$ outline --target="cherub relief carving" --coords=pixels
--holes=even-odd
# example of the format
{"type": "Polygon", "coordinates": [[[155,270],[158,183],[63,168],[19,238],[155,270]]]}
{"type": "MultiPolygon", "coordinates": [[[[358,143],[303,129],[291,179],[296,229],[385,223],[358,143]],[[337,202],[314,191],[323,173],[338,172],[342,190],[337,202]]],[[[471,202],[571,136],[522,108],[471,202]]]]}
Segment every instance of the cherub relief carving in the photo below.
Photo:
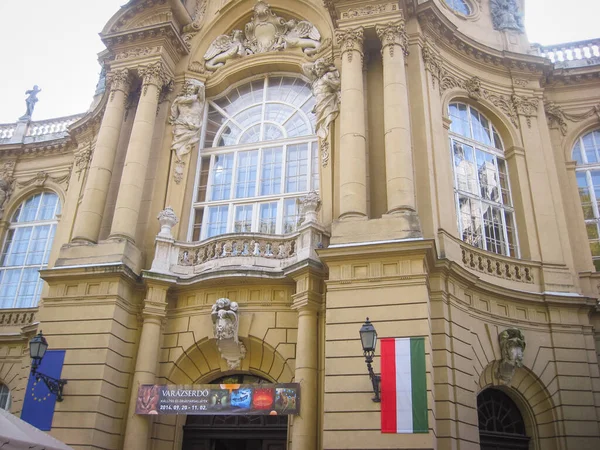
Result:
{"type": "Polygon", "coordinates": [[[243,56],[249,53],[249,52],[244,43],[244,33],[240,30],[233,30],[230,35],[222,35],[216,38],[211,44],[204,56],[206,70],[214,71],[225,64],[228,60],[243,56]]]}
{"type": "Polygon", "coordinates": [[[238,304],[226,298],[219,298],[212,307],[211,316],[214,328],[214,336],[217,342],[217,346],[223,359],[225,359],[230,370],[238,369],[246,354],[246,348],[242,342],[238,339],[239,320],[238,311],[238,304]]]}

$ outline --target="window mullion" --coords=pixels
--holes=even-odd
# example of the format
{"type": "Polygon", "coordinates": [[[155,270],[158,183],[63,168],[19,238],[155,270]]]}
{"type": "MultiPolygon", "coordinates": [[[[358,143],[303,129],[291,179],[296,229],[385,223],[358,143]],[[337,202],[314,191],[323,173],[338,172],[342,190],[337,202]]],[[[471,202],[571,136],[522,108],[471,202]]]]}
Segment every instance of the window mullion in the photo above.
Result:
{"type": "Polygon", "coordinates": [[[586,170],[586,180],[590,197],[590,201],[592,205],[593,212],[596,219],[600,217],[600,214],[598,208],[596,195],[593,183],[592,174],[592,170],[586,170]]]}

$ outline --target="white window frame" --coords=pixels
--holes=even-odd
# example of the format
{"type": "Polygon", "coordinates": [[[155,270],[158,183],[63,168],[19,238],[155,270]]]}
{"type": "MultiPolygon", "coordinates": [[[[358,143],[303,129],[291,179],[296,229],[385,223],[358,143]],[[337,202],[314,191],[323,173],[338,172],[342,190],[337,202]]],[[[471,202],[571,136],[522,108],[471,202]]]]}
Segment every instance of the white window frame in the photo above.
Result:
{"type": "MultiPolygon", "coordinates": [[[[461,135],[449,129],[450,147],[453,175],[453,185],[459,237],[464,243],[462,216],[460,206],[460,196],[465,197],[478,202],[482,205],[488,205],[502,210],[502,230],[504,242],[504,253],[500,253],[488,248],[487,238],[485,230],[484,208],[480,208],[481,238],[482,247],[477,248],[504,256],[520,258],[520,250],[517,225],[509,173],[508,164],[505,158],[504,151],[483,143],[472,138],[461,135]],[[498,180],[499,203],[482,198],[479,176],[474,177],[478,194],[474,194],[467,191],[459,190],[458,176],[454,160],[455,159],[453,141],[472,148],[475,156],[477,150],[492,155],[495,159],[495,174],[498,180]],[[502,160],[505,166],[508,195],[512,204],[508,205],[503,203],[498,160],[502,160]],[[512,214],[514,234],[514,254],[511,254],[510,243],[505,213],[512,214]]],[[[466,103],[458,101],[449,102],[448,110],[450,105],[461,104],[467,106],[467,112],[470,134],[474,137],[473,122],[470,109],[473,109],[489,122],[490,141],[494,143],[494,133],[499,137],[501,146],[504,150],[504,144],[492,121],[479,110],[466,103]]],[[[450,120],[453,117],[449,115],[450,120]]]]}
{"type": "MultiPolygon", "coordinates": [[[[264,85],[261,105],[282,104],[293,108],[302,114],[304,118],[312,127],[313,134],[299,137],[295,137],[218,147],[217,146],[224,127],[231,119],[226,120],[214,136],[212,147],[204,148],[206,140],[206,132],[202,134],[194,185],[193,199],[188,230],[188,241],[192,239],[194,227],[195,211],[202,208],[203,214],[199,240],[204,240],[208,238],[209,207],[224,205],[229,205],[229,215],[226,233],[234,233],[236,206],[253,204],[252,232],[259,232],[260,204],[277,202],[276,234],[283,234],[283,204],[286,199],[301,197],[311,191],[314,186],[320,184],[318,165],[317,170],[313,170],[314,159],[318,157],[317,137],[314,129],[315,123],[301,109],[313,96],[309,94],[299,106],[286,103],[280,100],[268,100],[268,91],[269,85],[264,85]],[[213,192],[214,171],[210,171],[208,175],[205,198],[205,202],[198,202],[198,195],[200,175],[202,170],[203,158],[209,158],[208,163],[210,167],[214,166],[216,155],[234,154],[234,158],[232,170],[232,179],[229,198],[224,200],[211,200],[213,192]],[[289,147],[297,144],[305,144],[307,152],[306,167],[306,189],[302,191],[286,193],[287,156],[289,147]],[[254,195],[249,197],[235,198],[238,166],[238,154],[242,152],[257,150],[257,165],[254,195]],[[280,190],[279,194],[260,195],[262,170],[265,150],[274,148],[281,148],[281,169],[280,190]]],[[[267,83],[272,77],[289,77],[298,78],[305,82],[306,80],[296,74],[275,73],[247,79],[232,87],[232,89],[262,79],[267,83]]],[[[257,104],[248,105],[232,114],[228,114],[211,100],[208,102],[228,118],[257,105],[257,104]]],[[[261,134],[265,124],[272,122],[264,120],[267,108],[262,107],[261,134]]],[[[238,137],[238,142],[246,131],[254,125],[250,125],[241,131],[238,137]]],[[[207,121],[209,107],[205,108],[205,125],[207,121]]],[[[284,125],[295,116],[293,114],[285,120],[284,125]]],[[[282,128],[287,133],[282,124],[272,123],[282,128]]],[[[223,95],[228,95],[230,90],[223,95]]]]}

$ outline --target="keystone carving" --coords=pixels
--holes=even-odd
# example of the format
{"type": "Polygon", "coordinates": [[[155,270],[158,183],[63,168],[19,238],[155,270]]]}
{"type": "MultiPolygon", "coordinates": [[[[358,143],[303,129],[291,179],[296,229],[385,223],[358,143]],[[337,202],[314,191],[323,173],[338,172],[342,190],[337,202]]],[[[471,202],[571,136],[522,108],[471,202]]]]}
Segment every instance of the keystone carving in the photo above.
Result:
{"type": "Polygon", "coordinates": [[[500,333],[498,337],[501,351],[501,360],[498,366],[497,376],[501,383],[508,385],[510,384],[517,368],[523,367],[523,358],[526,345],[524,334],[520,329],[514,328],[508,328],[500,333]]]}
{"type": "Polygon", "coordinates": [[[238,306],[237,302],[232,302],[226,298],[219,298],[212,307],[211,316],[214,329],[214,336],[217,342],[217,346],[223,359],[225,359],[230,370],[238,369],[246,354],[246,348],[239,340],[238,335],[239,325],[238,306]]]}
{"type": "Polygon", "coordinates": [[[208,71],[214,71],[225,64],[228,60],[252,54],[284,50],[288,48],[299,48],[308,56],[314,56],[319,50],[322,44],[320,32],[313,24],[307,21],[298,21],[294,19],[286,20],[278,16],[273,12],[268,4],[259,0],[253,8],[254,13],[252,20],[245,25],[244,30],[235,29],[228,35],[218,36],[211,44],[204,56],[205,66],[208,71]]]}

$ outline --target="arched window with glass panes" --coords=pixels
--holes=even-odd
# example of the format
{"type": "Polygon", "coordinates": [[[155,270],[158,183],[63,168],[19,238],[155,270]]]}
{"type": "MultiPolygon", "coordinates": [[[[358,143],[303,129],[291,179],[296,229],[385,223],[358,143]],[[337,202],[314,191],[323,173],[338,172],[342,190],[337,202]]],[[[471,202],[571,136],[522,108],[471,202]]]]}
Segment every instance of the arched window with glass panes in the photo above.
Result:
{"type": "Polygon", "coordinates": [[[482,114],[470,105],[462,103],[450,103],[449,108],[449,116],[451,120],[450,133],[450,146],[453,160],[454,188],[458,222],[459,235],[464,242],[488,251],[512,257],[519,257],[515,219],[507,166],[504,156],[504,148],[499,134],[491,122],[482,114]]]}
{"type": "Polygon", "coordinates": [[[299,77],[283,75],[271,75],[244,82],[213,99],[209,98],[198,172],[196,178],[190,240],[196,241],[227,233],[247,233],[286,234],[295,232],[300,221],[299,199],[311,191],[319,191],[318,147],[315,132],[314,101],[309,84],[299,77]]]}
{"type": "Polygon", "coordinates": [[[57,225],[57,216],[60,212],[60,202],[57,194],[50,192],[42,192],[31,196],[21,203],[11,218],[4,243],[0,263],[0,308],[28,308],[37,306],[41,293],[43,283],[39,275],[39,270],[47,267],[49,256],[57,225]]]}
{"type": "Polygon", "coordinates": [[[572,156],[576,163],[576,174],[580,197],[592,256],[596,270],[600,270],[600,236],[599,232],[600,220],[600,128],[588,133],[579,138],[575,144],[573,149],[572,156]]]}
{"type": "Polygon", "coordinates": [[[10,410],[11,403],[11,399],[10,390],[7,385],[4,384],[0,382],[0,409],[9,410],[10,410]]]}

